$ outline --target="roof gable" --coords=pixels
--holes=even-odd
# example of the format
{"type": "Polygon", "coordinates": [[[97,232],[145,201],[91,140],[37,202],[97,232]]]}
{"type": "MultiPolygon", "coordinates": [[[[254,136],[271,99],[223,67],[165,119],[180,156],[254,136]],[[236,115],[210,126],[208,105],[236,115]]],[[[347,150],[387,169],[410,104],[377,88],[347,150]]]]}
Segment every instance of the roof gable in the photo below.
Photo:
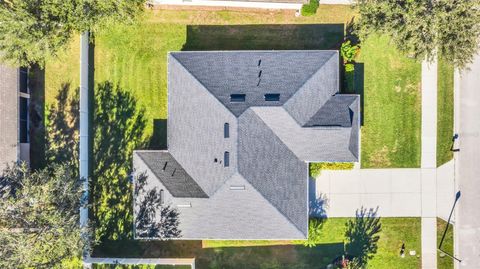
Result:
{"type": "MultiPolygon", "coordinates": [[[[284,104],[320,69],[333,58],[338,62],[338,51],[230,51],[226,52],[220,51],[214,52],[183,52],[170,54],[182,65],[213,95],[229,110],[237,117],[250,107],[255,106],[280,106],[284,104]],[[231,94],[245,94],[245,102],[231,102],[231,94]],[[265,94],[279,94],[279,101],[265,101],[265,94]]],[[[329,64],[328,68],[334,67],[333,72],[338,72],[338,64],[335,66],[329,64]]]]}

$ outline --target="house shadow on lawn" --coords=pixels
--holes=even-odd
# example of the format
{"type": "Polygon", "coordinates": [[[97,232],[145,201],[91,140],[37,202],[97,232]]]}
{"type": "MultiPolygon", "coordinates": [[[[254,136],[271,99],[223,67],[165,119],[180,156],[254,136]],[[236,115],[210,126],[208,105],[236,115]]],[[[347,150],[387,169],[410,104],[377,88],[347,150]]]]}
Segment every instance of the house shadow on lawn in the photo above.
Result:
{"type": "Polygon", "coordinates": [[[325,268],[329,264],[337,257],[343,253],[344,247],[343,243],[330,243],[328,244],[321,244],[311,248],[300,245],[265,246],[261,247],[239,247],[204,249],[196,256],[196,265],[199,268],[230,268],[234,269],[239,268],[296,268],[325,268]]]}
{"type": "Polygon", "coordinates": [[[99,257],[115,256],[120,257],[165,258],[191,258],[195,257],[196,263],[196,267],[201,268],[324,268],[336,258],[340,256],[344,253],[344,246],[343,242],[335,243],[321,244],[311,248],[300,245],[259,246],[243,247],[202,248],[201,241],[178,240],[166,241],[111,240],[103,242],[104,247],[101,250],[97,248],[92,256],[99,257]]]}
{"type": "Polygon", "coordinates": [[[344,37],[344,24],[271,24],[269,25],[188,25],[186,31],[186,42],[182,49],[183,51],[202,50],[210,51],[217,50],[335,50],[339,49],[344,37]]]}
{"type": "Polygon", "coordinates": [[[364,63],[355,63],[354,78],[354,93],[360,95],[360,104],[361,126],[364,126],[364,103],[365,97],[364,84],[364,80],[365,68],[364,63]]]}
{"type": "Polygon", "coordinates": [[[163,150],[167,149],[167,119],[154,119],[153,122],[153,133],[149,141],[148,145],[148,149],[153,150],[163,150]]]}

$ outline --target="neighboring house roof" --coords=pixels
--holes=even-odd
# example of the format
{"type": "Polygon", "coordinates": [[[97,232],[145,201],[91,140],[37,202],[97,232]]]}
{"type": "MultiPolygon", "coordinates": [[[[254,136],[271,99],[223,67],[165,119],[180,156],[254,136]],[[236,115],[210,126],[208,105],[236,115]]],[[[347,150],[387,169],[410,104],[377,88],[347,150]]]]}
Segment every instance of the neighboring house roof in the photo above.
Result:
{"type": "Polygon", "coordinates": [[[169,54],[168,63],[168,151],[146,152],[139,151],[134,154],[134,163],[137,171],[149,170],[149,185],[168,190],[169,200],[173,205],[191,205],[178,207],[183,238],[190,239],[295,239],[306,238],[308,233],[308,162],[334,161],[349,162],[358,161],[359,95],[339,95],[339,56],[337,51],[219,51],[213,52],[177,52],[169,54]],[[167,158],[183,173],[178,181],[161,169],[167,158]],[[250,223],[245,223],[244,218],[250,219],[250,223]],[[179,182],[185,182],[184,189],[179,182]]]}
{"type": "Polygon", "coordinates": [[[0,171],[2,171],[7,165],[17,161],[18,155],[18,93],[19,73],[18,68],[13,68],[0,64],[0,154],[0,171]]]}

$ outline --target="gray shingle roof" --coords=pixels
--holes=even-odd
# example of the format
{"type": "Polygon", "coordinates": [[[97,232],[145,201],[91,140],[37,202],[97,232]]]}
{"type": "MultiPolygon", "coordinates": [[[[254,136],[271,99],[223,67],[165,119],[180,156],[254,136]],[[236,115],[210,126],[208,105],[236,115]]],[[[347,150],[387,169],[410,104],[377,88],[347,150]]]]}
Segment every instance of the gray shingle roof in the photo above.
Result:
{"type": "Polygon", "coordinates": [[[18,143],[18,93],[19,73],[18,68],[13,68],[0,64],[0,153],[0,170],[3,170],[7,165],[17,161],[18,143]]]}
{"type": "Polygon", "coordinates": [[[347,95],[335,95],[330,98],[309,120],[303,127],[326,126],[332,126],[351,127],[352,125],[353,116],[354,112],[350,109],[350,105],[357,99],[357,96],[347,95]]]}
{"type": "MultiPolygon", "coordinates": [[[[359,115],[359,95],[338,95],[339,83],[339,57],[337,51],[219,51],[213,52],[172,52],[168,58],[168,147],[171,155],[209,199],[199,199],[193,195],[178,197],[172,194],[170,202],[174,205],[189,204],[189,207],[178,207],[181,214],[181,228],[185,239],[298,239],[308,237],[308,162],[335,161],[347,162],[358,161],[359,115]],[[230,102],[230,94],[245,94],[245,102],[235,103],[230,102]],[[280,94],[280,101],[265,101],[265,95],[271,93],[280,94]],[[225,168],[224,153],[229,151],[230,165],[225,168]],[[229,138],[224,137],[224,124],[229,123],[229,138]],[[262,225],[262,219],[275,220],[269,225],[262,225]],[[231,189],[232,185],[239,184],[242,191],[231,189]],[[253,223],[244,221],[250,216],[253,223]]],[[[153,171],[158,170],[157,160],[152,156],[152,161],[143,163],[140,167],[148,166],[153,171]]],[[[157,181],[152,185],[170,190],[167,184],[177,184],[157,181]]]]}
{"type": "MultiPolygon", "coordinates": [[[[302,233],[306,235],[308,230],[308,197],[307,193],[308,189],[308,164],[297,158],[293,152],[277,137],[273,130],[269,128],[253,110],[249,108],[239,119],[239,137],[238,141],[239,163],[239,171],[250,184],[256,189],[274,206],[292,222],[302,233]]],[[[269,109],[284,109],[280,107],[276,108],[268,108],[269,109]]]]}
{"type": "MultiPolygon", "coordinates": [[[[246,109],[252,106],[281,106],[291,97],[320,69],[328,62],[337,63],[333,73],[338,73],[338,52],[334,51],[234,51],[228,52],[182,52],[169,54],[182,65],[209,91],[228,109],[238,118],[246,109]],[[230,102],[230,94],[246,94],[246,102],[230,102]],[[269,93],[275,93],[280,94],[280,101],[266,102],[264,96],[269,93]]],[[[339,87],[330,87],[333,94],[339,87]]],[[[322,87],[322,83],[315,83],[318,91],[318,86],[322,87]]],[[[337,77],[332,79],[337,84],[337,77]]]]}
{"type": "Polygon", "coordinates": [[[201,188],[178,163],[168,151],[136,151],[135,154],[137,154],[153,173],[158,181],[159,179],[165,187],[170,193],[170,194],[175,197],[208,198],[208,196],[201,188]]]}

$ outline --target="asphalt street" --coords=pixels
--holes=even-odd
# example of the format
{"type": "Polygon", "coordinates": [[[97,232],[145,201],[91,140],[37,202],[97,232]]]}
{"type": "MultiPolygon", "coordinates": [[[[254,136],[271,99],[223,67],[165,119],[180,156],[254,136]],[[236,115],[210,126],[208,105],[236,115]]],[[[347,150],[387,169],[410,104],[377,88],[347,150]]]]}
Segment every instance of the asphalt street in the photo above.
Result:
{"type": "Polygon", "coordinates": [[[457,156],[457,188],[462,193],[456,208],[456,219],[455,223],[456,241],[456,255],[463,261],[457,265],[457,268],[480,268],[480,55],[477,55],[473,64],[470,65],[469,69],[462,72],[460,77],[459,124],[459,141],[460,151],[457,156]]]}

